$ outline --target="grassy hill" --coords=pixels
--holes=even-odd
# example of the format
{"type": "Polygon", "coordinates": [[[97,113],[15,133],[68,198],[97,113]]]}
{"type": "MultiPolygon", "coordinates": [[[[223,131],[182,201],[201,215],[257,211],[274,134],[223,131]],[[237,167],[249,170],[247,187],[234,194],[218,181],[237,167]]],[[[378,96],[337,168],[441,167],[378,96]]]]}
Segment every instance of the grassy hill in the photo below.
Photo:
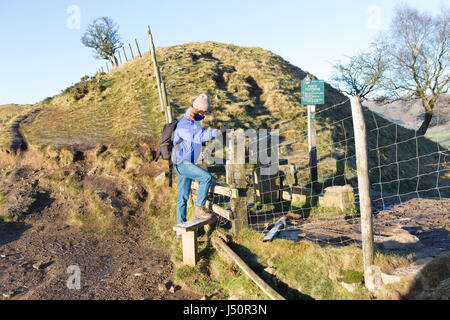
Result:
{"type": "MultiPolygon", "coordinates": [[[[307,166],[306,107],[300,104],[300,81],[308,74],[274,54],[258,47],[248,48],[212,42],[186,44],[157,49],[157,56],[175,117],[179,117],[199,93],[205,92],[211,97],[213,106],[211,113],[204,122],[204,127],[220,127],[223,123],[235,128],[279,128],[282,142],[281,156],[290,159],[300,167],[307,166]]],[[[38,103],[33,107],[42,109],[35,118],[23,127],[30,144],[37,146],[68,146],[86,143],[107,143],[129,153],[144,142],[151,149],[155,149],[155,141],[165,121],[160,107],[150,54],[146,53],[143,57],[124,64],[108,73],[83,78],[80,82],[64,90],[61,94],[38,103]]],[[[421,169],[425,174],[437,169],[429,166],[439,162],[438,146],[427,139],[412,140],[414,132],[406,128],[392,126],[390,122],[366,110],[369,149],[382,148],[369,154],[372,169],[382,166],[382,170],[371,170],[373,180],[387,182],[400,178],[397,173],[417,171],[417,164],[406,160],[411,158],[411,151],[417,149],[415,156],[422,157],[421,169]],[[395,158],[402,168],[398,171],[396,165],[387,165],[395,158]]],[[[355,185],[355,163],[352,143],[348,143],[353,134],[349,102],[334,108],[329,107],[348,99],[326,83],[325,88],[325,105],[318,107],[317,121],[319,166],[319,175],[323,183],[333,175],[336,167],[336,152],[340,152],[347,161],[346,178],[355,185]]],[[[420,190],[425,190],[435,183],[436,176],[427,176],[420,180],[420,190]]],[[[417,185],[417,180],[411,179],[400,187],[406,191],[417,185]]],[[[384,191],[397,191],[397,186],[385,185],[384,191]]],[[[305,183],[308,175],[307,170],[298,173],[305,183]]],[[[5,126],[3,126],[1,140],[7,141],[5,126]]]]}
{"type": "MultiPolygon", "coordinates": [[[[389,103],[378,103],[370,101],[366,103],[369,108],[393,122],[395,122],[409,129],[418,129],[423,121],[423,108],[419,100],[411,102],[401,101],[389,103]]],[[[434,112],[434,116],[425,136],[433,141],[440,142],[442,146],[448,149],[450,148],[450,95],[442,95],[438,100],[434,112]]]]}

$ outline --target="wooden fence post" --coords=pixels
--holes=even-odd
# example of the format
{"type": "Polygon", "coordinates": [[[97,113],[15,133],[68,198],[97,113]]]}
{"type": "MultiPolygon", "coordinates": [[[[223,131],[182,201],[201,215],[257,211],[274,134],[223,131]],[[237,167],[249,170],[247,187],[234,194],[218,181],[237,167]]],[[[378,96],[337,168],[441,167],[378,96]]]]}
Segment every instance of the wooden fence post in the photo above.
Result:
{"type": "Polygon", "coordinates": [[[106,64],[107,72],[109,72],[109,67],[107,62],[104,64],[106,64]]]}
{"type": "Polygon", "coordinates": [[[168,98],[165,84],[163,80],[161,79],[162,92],[165,106],[166,106],[166,114],[168,123],[171,123],[173,120],[173,116],[170,104],[168,100],[168,98]]]}
{"type": "Polygon", "coordinates": [[[311,183],[311,190],[314,190],[314,186],[317,181],[318,176],[317,163],[317,159],[316,136],[315,115],[316,109],[316,105],[307,105],[308,127],[308,136],[309,158],[310,175],[311,183]]]}
{"type": "Polygon", "coordinates": [[[131,45],[129,42],[130,53],[131,52],[132,59],[134,59],[134,56],[131,45]]]}
{"type": "Polygon", "coordinates": [[[124,55],[126,62],[128,62],[128,60],[125,49],[123,48],[125,47],[122,47],[124,55]]]}
{"type": "Polygon", "coordinates": [[[157,62],[156,54],[152,36],[151,31],[149,26],[147,26],[147,31],[150,44],[150,50],[154,67],[155,76],[157,83],[159,94],[161,106],[161,111],[168,112],[165,109],[161,85],[161,77],[159,69],[157,62]]]}
{"type": "Polygon", "coordinates": [[[135,37],[135,42],[137,49],[138,52],[140,57],[142,57],[140,49],[138,43],[137,39],[135,37]]]}
{"type": "Polygon", "coordinates": [[[248,227],[247,198],[246,173],[245,170],[245,137],[243,129],[238,129],[229,136],[227,143],[228,150],[227,151],[226,176],[231,188],[238,190],[238,197],[231,199],[231,208],[233,213],[232,222],[232,232],[236,235],[244,228],[248,227]]]}
{"type": "Polygon", "coordinates": [[[352,115],[355,140],[355,148],[357,169],[357,173],[361,220],[361,230],[365,284],[368,289],[372,291],[378,287],[376,279],[380,276],[375,274],[377,268],[373,266],[374,260],[373,241],[373,224],[370,193],[369,189],[370,185],[368,173],[367,140],[366,142],[366,127],[359,96],[354,96],[350,98],[352,115]]]}
{"type": "Polygon", "coordinates": [[[120,52],[120,50],[116,51],[118,52],[120,64],[122,64],[122,60],[120,52]]]}

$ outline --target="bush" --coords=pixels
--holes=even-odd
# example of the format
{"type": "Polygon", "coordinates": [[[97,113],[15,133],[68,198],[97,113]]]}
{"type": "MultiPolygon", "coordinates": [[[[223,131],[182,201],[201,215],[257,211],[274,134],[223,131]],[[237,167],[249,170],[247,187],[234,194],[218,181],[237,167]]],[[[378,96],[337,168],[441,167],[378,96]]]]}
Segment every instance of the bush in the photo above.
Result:
{"type": "Polygon", "coordinates": [[[99,93],[103,92],[106,88],[105,81],[102,76],[104,74],[98,74],[99,76],[95,76],[91,78],[87,75],[82,77],[78,83],[72,86],[67,88],[63,93],[69,94],[73,99],[77,101],[83,98],[91,91],[96,91],[99,93]]]}
{"type": "Polygon", "coordinates": [[[44,99],[43,102],[44,104],[48,104],[52,101],[53,97],[48,97],[44,99]]]}

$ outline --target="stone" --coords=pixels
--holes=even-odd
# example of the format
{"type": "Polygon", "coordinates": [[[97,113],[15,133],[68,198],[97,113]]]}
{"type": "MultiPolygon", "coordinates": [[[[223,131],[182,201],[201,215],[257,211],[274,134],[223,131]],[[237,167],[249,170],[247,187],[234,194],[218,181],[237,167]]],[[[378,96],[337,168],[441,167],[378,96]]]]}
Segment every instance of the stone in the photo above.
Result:
{"type": "Polygon", "coordinates": [[[337,208],[344,212],[350,210],[353,206],[355,200],[352,185],[345,185],[343,186],[333,186],[325,188],[325,192],[323,196],[319,198],[319,204],[321,207],[332,208],[337,208]]]}
{"type": "Polygon", "coordinates": [[[37,262],[32,265],[33,268],[37,270],[43,270],[49,266],[53,264],[53,261],[48,261],[46,262],[37,262]]]}
{"type": "Polygon", "coordinates": [[[266,271],[268,273],[273,275],[275,273],[275,269],[271,267],[268,267],[263,270],[266,271]]]}
{"type": "Polygon", "coordinates": [[[346,290],[350,292],[354,292],[356,288],[356,284],[355,283],[351,283],[341,282],[340,283],[346,290]]]}
{"type": "Polygon", "coordinates": [[[292,203],[296,204],[297,205],[302,205],[306,203],[306,195],[301,194],[297,194],[293,193],[292,196],[292,203]]]}
{"type": "Polygon", "coordinates": [[[380,243],[381,247],[388,250],[396,250],[416,248],[420,246],[420,242],[419,238],[406,232],[406,233],[402,232],[398,232],[400,233],[397,233],[392,236],[384,238],[380,243]]]}
{"type": "Polygon", "coordinates": [[[391,275],[381,272],[381,275],[382,283],[385,285],[400,282],[403,278],[402,276],[396,275],[391,275]]]}
{"type": "Polygon", "coordinates": [[[166,178],[165,172],[162,172],[162,173],[155,177],[154,180],[157,185],[160,186],[164,185],[166,178]]]}
{"type": "Polygon", "coordinates": [[[158,290],[161,291],[163,291],[167,290],[166,286],[163,284],[159,284],[158,286],[158,290]]]}

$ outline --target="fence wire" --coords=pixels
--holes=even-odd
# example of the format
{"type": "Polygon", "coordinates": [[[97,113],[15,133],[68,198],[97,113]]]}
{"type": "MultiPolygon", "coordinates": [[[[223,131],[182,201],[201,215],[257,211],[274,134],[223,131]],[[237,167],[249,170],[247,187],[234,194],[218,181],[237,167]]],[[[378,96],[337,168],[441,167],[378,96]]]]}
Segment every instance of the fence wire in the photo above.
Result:
{"type": "MultiPolygon", "coordinates": [[[[355,143],[351,110],[349,98],[331,105],[318,106],[316,113],[317,138],[317,181],[311,183],[308,141],[308,133],[305,127],[306,117],[286,122],[278,127],[279,143],[272,145],[270,135],[262,138],[268,140],[266,150],[257,150],[270,153],[278,150],[279,158],[276,173],[262,176],[263,165],[259,164],[247,169],[247,204],[249,227],[261,233],[266,233],[284,216],[284,224],[278,236],[296,241],[304,239],[327,244],[345,244],[361,241],[358,185],[356,169],[355,143]]],[[[365,107],[363,102],[363,112],[366,124],[370,188],[373,216],[375,241],[393,234],[393,230],[401,226],[416,227],[426,220],[429,227],[449,227],[450,176],[449,159],[450,152],[437,141],[418,135],[416,131],[390,121],[365,107]]],[[[230,210],[230,198],[211,193],[210,201],[230,210]]],[[[224,183],[224,178],[217,174],[215,178],[224,183]]],[[[260,136],[257,141],[249,141],[249,147],[253,143],[260,143],[260,136]]],[[[222,226],[228,222],[222,218],[219,222],[222,226]]],[[[439,118],[440,112],[436,110],[435,115],[439,118]]]]}

